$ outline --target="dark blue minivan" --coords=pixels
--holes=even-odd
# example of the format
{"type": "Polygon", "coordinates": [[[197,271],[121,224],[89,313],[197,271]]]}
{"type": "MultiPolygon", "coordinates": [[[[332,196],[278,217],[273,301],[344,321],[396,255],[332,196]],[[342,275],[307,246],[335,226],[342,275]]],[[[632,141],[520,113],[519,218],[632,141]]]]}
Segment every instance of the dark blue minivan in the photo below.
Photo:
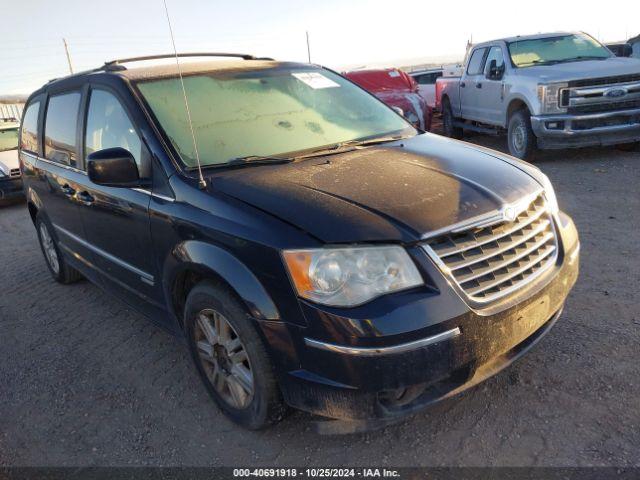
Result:
{"type": "Polygon", "coordinates": [[[29,97],[22,120],[19,151],[25,193],[48,268],[56,281],[66,284],[85,277],[186,340],[204,384],[219,407],[238,424],[255,430],[281,419],[289,405],[335,421],[318,422],[322,431],[356,431],[391,423],[472,386],[503,369],[531,348],[555,324],[578,274],[578,236],[572,220],[559,210],[550,180],[534,166],[496,152],[416,130],[404,117],[335,72],[315,65],[281,62],[244,55],[238,58],[182,64],[181,75],[175,64],[142,64],[148,58],[109,62],[100,68],[49,82],[29,97]]]}

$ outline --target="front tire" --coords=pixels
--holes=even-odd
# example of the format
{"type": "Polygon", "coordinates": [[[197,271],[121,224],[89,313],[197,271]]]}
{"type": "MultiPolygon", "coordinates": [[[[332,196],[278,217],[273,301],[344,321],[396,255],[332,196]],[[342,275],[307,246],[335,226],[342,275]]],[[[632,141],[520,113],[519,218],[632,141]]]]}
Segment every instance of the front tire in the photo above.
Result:
{"type": "Polygon", "coordinates": [[[36,228],[40,245],[48,268],[51,274],[56,281],[63,284],[70,284],[82,279],[82,275],[75,269],[69,265],[62,255],[57,242],[52,234],[52,229],[50,223],[45,220],[41,214],[38,214],[36,218],[36,228]]]}
{"type": "Polygon", "coordinates": [[[533,132],[529,113],[524,109],[515,112],[509,120],[508,129],[508,146],[510,154],[515,157],[520,159],[529,161],[533,160],[534,154],[537,147],[537,138],[533,132]]]}
{"type": "Polygon", "coordinates": [[[286,407],[282,400],[272,365],[264,344],[245,309],[226,286],[210,281],[204,281],[194,287],[188,295],[185,308],[185,324],[189,347],[197,369],[209,393],[220,409],[234,422],[248,429],[255,430],[263,428],[281,420],[286,412],[286,407]]]}

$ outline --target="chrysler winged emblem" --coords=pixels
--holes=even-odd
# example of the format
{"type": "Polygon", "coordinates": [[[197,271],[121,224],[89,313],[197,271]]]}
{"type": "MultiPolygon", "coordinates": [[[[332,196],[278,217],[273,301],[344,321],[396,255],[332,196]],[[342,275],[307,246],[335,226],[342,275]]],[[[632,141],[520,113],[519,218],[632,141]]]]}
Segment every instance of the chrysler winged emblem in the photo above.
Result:
{"type": "Polygon", "coordinates": [[[515,220],[517,215],[516,213],[516,209],[513,207],[509,206],[504,208],[502,213],[503,215],[503,220],[511,222],[515,220]]]}

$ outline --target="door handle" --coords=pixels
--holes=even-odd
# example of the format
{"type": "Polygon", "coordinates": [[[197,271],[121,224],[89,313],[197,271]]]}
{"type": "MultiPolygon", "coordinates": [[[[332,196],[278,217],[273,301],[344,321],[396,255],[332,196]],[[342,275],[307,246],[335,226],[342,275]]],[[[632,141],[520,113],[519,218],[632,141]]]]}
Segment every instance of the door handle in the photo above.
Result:
{"type": "Polygon", "coordinates": [[[480,88],[482,88],[482,84],[483,83],[480,82],[476,83],[476,88],[482,89],[480,88]]]}
{"type": "Polygon", "coordinates": [[[95,200],[93,196],[86,191],[81,191],[83,192],[78,193],[76,197],[81,202],[86,205],[91,205],[94,201],[95,200]]]}
{"type": "Polygon", "coordinates": [[[66,196],[71,197],[76,193],[75,189],[74,189],[67,184],[66,184],[61,187],[62,192],[66,195],[66,196]]]}
{"type": "Polygon", "coordinates": [[[461,88],[465,88],[466,87],[466,83],[464,82],[460,82],[460,86],[461,88]]]}

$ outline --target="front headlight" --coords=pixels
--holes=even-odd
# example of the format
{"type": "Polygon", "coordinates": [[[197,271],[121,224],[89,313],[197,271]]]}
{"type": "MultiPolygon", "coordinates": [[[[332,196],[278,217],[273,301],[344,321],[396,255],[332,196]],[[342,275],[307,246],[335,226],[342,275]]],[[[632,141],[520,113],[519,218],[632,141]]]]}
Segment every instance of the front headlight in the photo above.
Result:
{"type": "Polygon", "coordinates": [[[567,110],[566,106],[562,106],[561,95],[562,90],[568,87],[568,83],[556,83],[558,84],[538,85],[538,97],[542,106],[542,113],[548,114],[561,113],[565,113],[567,110]]]}
{"type": "Polygon", "coordinates": [[[324,305],[350,307],[359,305],[385,294],[421,285],[423,281],[415,265],[403,247],[396,246],[386,246],[382,247],[338,248],[327,248],[308,250],[289,250],[282,253],[291,278],[299,296],[324,305]]]}
{"type": "Polygon", "coordinates": [[[548,177],[544,174],[540,173],[541,177],[541,181],[544,188],[545,197],[549,208],[550,212],[555,215],[559,212],[559,208],[557,200],[554,189],[548,177]]]}

